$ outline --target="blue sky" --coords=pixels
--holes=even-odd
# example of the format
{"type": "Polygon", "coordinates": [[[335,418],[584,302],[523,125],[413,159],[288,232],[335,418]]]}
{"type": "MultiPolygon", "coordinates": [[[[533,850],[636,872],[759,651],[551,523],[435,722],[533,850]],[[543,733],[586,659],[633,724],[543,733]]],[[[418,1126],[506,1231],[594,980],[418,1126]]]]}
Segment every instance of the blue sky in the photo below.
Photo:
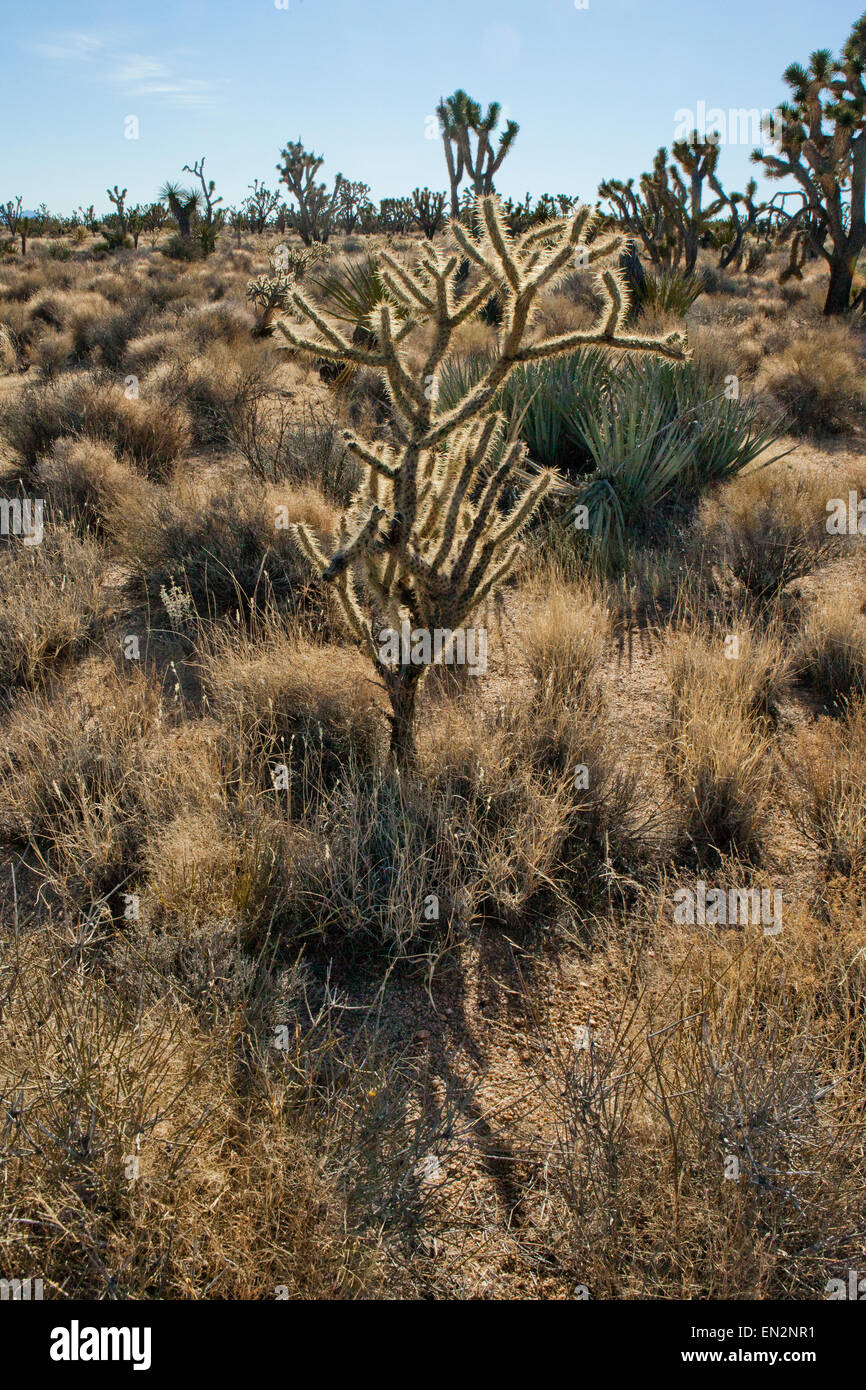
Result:
{"type": "MultiPolygon", "coordinates": [[[[636,176],[650,165],[656,148],[674,139],[677,111],[768,109],[785,97],[781,71],[818,47],[840,48],[861,8],[839,0],[737,0],[698,4],[693,0],[591,0],[580,10],[573,0],[309,0],[77,0],[44,0],[36,7],[0,0],[0,80],[6,124],[0,167],[0,201],[21,194],[26,208],[44,202],[57,212],[92,203],[107,212],[106,185],[128,186],[128,202],[153,200],[161,184],[201,155],[227,205],[241,200],[255,176],[273,185],[280,148],[294,138],[327,157],[321,175],[331,181],[336,172],[370,183],[374,197],[401,195],[419,184],[446,188],[444,155],[431,118],[438,98],[462,86],[482,103],[497,99],[522,129],[496,183],[503,195],[565,191],[592,201],[600,178],[636,176]],[[138,120],[138,139],[125,138],[129,115],[138,120]]],[[[751,172],[748,138],[722,148],[719,171],[726,187],[742,187],[751,172]]]]}

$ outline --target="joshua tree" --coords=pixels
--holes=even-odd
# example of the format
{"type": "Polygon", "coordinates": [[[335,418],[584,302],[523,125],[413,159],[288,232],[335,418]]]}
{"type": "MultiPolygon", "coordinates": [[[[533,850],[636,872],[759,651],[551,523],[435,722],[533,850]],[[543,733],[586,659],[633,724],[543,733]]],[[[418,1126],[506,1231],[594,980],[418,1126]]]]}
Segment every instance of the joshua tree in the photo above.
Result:
{"type": "Polygon", "coordinates": [[[18,235],[19,226],[22,216],[22,197],[18,196],[14,202],[10,200],[4,205],[0,205],[0,219],[7,228],[12,238],[18,235]]]}
{"type": "Polygon", "coordinates": [[[215,180],[206,181],[204,173],[205,156],[191,166],[187,165],[183,166],[183,171],[192,173],[199,178],[202,191],[200,196],[199,211],[204,207],[199,234],[205,255],[210,254],[215,248],[216,236],[223,221],[223,213],[217,210],[217,205],[223,201],[222,196],[214,198],[215,180]]]}
{"type": "Polygon", "coordinates": [[[414,214],[411,200],[404,198],[385,198],[380,201],[379,214],[379,223],[381,230],[387,233],[404,234],[411,225],[414,214]]]}
{"type": "Polygon", "coordinates": [[[121,244],[127,235],[127,220],[125,211],[126,187],[121,191],[116,183],[113,189],[107,189],[107,196],[116,208],[119,231],[119,240],[121,244]]]}
{"type": "Polygon", "coordinates": [[[657,151],[652,171],[641,175],[639,194],[634,188],[634,182],[606,181],[599,186],[599,196],[612,204],[618,218],[634,239],[639,239],[653,264],[661,268],[677,269],[682,262],[687,276],[694,272],[701,238],[711,218],[729,201],[715,176],[720,146],[711,138],[701,139],[695,130],[690,139],[677,142],[671,149],[676,163],[668,163],[664,146],[657,151]],[[709,207],[703,207],[703,187],[706,180],[719,196],[709,207]]]}
{"type": "Polygon", "coordinates": [[[137,249],[141,232],[146,228],[146,210],[137,204],[127,213],[127,223],[129,232],[132,236],[134,249],[137,249]]]}
{"type": "Polygon", "coordinates": [[[719,154],[719,143],[710,136],[702,139],[695,130],[690,139],[677,141],[672,147],[672,155],[687,177],[685,183],[675,165],[671,165],[670,171],[673,194],[671,213],[678,226],[685,260],[684,270],[686,275],[692,275],[696,265],[701,236],[710,221],[729,200],[719,183],[716,171],[719,154]],[[703,208],[703,187],[706,180],[718,196],[709,207],[703,208]]]}
{"type": "Polygon", "coordinates": [[[634,240],[639,240],[653,265],[659,268],[674,268],[681,254],[676,224],[670,213],[670,184],[666,150],[660,149],[656,156],[652,173],[646,172],[641,177],[639,190],[635,190],[634,181],[606,180],[599,185],[599,198],[607,200],[612,206],[616,218],[634,240]]]}
{"type": "Polygon", "coordinates": [[[235,246],[240,246],[242,232],[252,229],[253,220],[247,209],[247,202],[240,208],[233,206],[227,209],[226,214],[230,226],[235,234],[235,246]]]}
{"type": "Polygon", "coordinates": [[[363,210],[369,203],[370,186],[365,183],[349,181],[338,174],[335,186],[336,213],[342,224],[346,234],[350,235],[360,220],[363,210]]]}
{"type": "Polygon", "coordinates": [[[184,189],[177,184],[169,182],[164,185],[160,195],[161,200],[167,203],[169,211],[176,223],[182,240],[189,241],[192,236],[192,220],[199,209],[200,196],[196,190],[184,189]]]}
{"type": "Polygon", "coordinates": [[[423,189],[417,188],[412,193],[412,218],[430,241],[445,223],[444,210],[447,196],[441,192],[433,193],[427,187],[423,189]]]}
{"type": "Polygon", "coordinates": [[[569,215],[577,205],[578,200],[570,195],[556,195],[542,194],[533,209],[531,194],[527,192],[524,201],[515,203],[509,198],[503,205],[509,228],[512,233],[519,233],[555,217],[569,215]]]}
{"type": "MultiPolygon", "coordinates": [[[[305,150],[302,142],[287,142],[287,146],[281,151],[282,165],[277,167],[280,174],[280,181],[285,183],[298,204],[298,231],[305,245],[309,246],[316,242],[327,243],[330,233],[332,220],[336,204],[336,190],[329,195],[325,183],[315,183],[315,177],[324,161],[324,157],[305,150]]],[[[338,186],[341,178],[338,174],[338,186]]]]}
{"type": "Polygon", "coordinates": [[[529,342],[531,313],[539,292],[559,279],[575,261],[603,262],[620,249],[619,236],[595,241],[590,209],[512,239],[496,196],[484,196],[475,207],[477,241],[458,223],[451,224],[457,247],[444,254],[426,242],[412,271],[384,252],[378,260],[384,293],[369,315],[367,345],[349,342],[296,287],[289,296],[296,314],[318,332],[310,338],[285,319],[276,324],[291,346],[317,358],[378,368],[385,378],[393,408],[393,444],[365,442],[347,431],[346,445],[368,472],[341,529],[336,549],[328,556],[307,526],[296,525],[295,538],[312,565],[334,588],[352,631],[374,662],[391,704],[391,753],[399,766],[412,762],[415,702],[421,681],[432,662],[430,639],[434,633],[455,634],[506,577],[519,554],[519,534],[538,508],[555,475],[545,471],[532,476],[509,512],[502,509],[506,486],[515,482],[526,449],[517,439],[503,440],[503,418],[488,411],[512,368],[591,344],[684,360],[683,337],[637,337],[624,333],[627,298],[618,272],[606,265],[599,278],[606,303],[596,327],[529,342]],[[477,385],[452,409],[440,412],[437,405],[439,373],[455,333],[493,294],[498,294],[503,305],[497,347],[477,385]],[[432,343],[417,371],[403,343],[420,323],[433,327],[432,343]],[[480,284],[457,301],[453,288],[461,255],[478,268],[480,284]],[[408,631],[412,636],[411,651],[394,652],[393,633],[408,631]],[[355,574],[362,578],[365,612],[356,585],[355,574]]]}
{"type": "Polygon", "coordinates": [[[490,103],[486,116],[482,116],[481,106],[460,88],[450,97],[440,101],[437,110],[445,153],[451,193],[451,215],[455,220],[460,214],[458,196],[464,173],[470,178],[475,196],[493,193],[493,179],[518,134],[519,125],[509,120],[500,136],[498,150],[492,149],[491,138],[498,124],[501,110],[499,103],[490,103]],[[474,134],[476,141],[474,152],[471,138],[474,134]]]}
{"type": "MultiPolygon", "coordinates": [[[[733,192],[726,200],[731,210],[732,232],[731,240],[721,247],[719,262],[719,268],[724,269],[733,264],[738,270],[742,259],[743,243],[755,230],[759,217],[767,210],[767,204],[756,204],[757,182],[752,178],[746,185],[745,193],[733,192]],[[741,206],[745,211],[745,219],[740,214],[741,206]]],[[[711,186],[721,194],[721,187],[711,179],[711,186]]]]}
{"type": "Polygon", "coordinates": [[[845,313],[851,306],[851,290],[857,258],[866,240],[866,12],[856,21],[839,59],[828,50],[819,50],[812,54],[807,68],[792,63],[783,76],[792,93],[792,100],[781,107],[782,127],[776,141],[777,154],[765,154],[760,148],[752,153],[755,161],[763,164],[769,178],[793,177],[805,197],[801,212],[794,215],[814,251],[828,262],[830,278],[824,309],[825,316],[845,313]]]}
{"type": "Polygon", "coordinates": [[[151,245],[155,246],[159,233],[165,225],[167,218],[166,208],[159,202],[153,202],[145,209],[143,221],[143,229],[150,237],[151,245]]]}
{"type": "Polygon", "coordinates": [[[90,205],[87,209],[81,207],[75,211],[80,218],[82,223],[87,229],[92,234],[96,233],[99,225],[96,217],[94,205],[90,205]]]}
{"type": "Polygon", "coordinates": [[[254,185],[247,186],[253,190],[244,202],[244,208],[249,219],[251,229],[254,233],[263,234],[268,221],[278,206],[280,199],[279,191],[274,192],[254,178],[254,185]]]}

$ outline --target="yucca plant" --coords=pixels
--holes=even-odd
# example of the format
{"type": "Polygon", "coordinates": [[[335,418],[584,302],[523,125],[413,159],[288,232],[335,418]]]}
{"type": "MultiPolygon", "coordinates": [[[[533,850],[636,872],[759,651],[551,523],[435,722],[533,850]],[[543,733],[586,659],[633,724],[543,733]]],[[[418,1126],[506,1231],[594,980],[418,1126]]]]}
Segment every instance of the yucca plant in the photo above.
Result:
{"type": "MultiPolygon", "coordinates": [[[[369,255],[363,262],[347,265],[315,280],[325,309],[334,319],[352,326],[352,343],[371,346],[376,342],[375,335],[369,324],[370,315],[385,296],[385,289],[377,262],[369,255]]],[[[406,316],[395,305],[398,319],[406,316]]]]}
{"type": "Polygon", "coordinates": [[[663,268],[656,272],[647,271],[635,297],[641,309],[673,314],[684,317],[688,310],[705,290],[705,282],[702,275],[688,274],[669,268],[663,268]]]}
{"type": "Polygon", "coordinates": [[[625,554],[628,536],[645,521],[690,469],[695,445],[688,428],[666,419],[666,403],[661,395],[644,399],[621,384],[610,383],[610,388],[581,414],[580,426],[596,468],[576,493],[575,506],[587,509],[585,514],[575,513],[579,525],[583,521],[596,554],[608,561],[621,562],[625,554]]]}
{"type": "MultiPolygon", "coordinates": [[[[783,421],[761,422],[755,401],[728,399],[721,385],[690,361],[673,371],[667,362],[647,357],[639,361],[625,360],[609,376],[604,390],[587,399],[576,423],[596,469],[575,495],[575,504],[588,508],[587,530],[597,557],[605,563],[622,563],[632,535],[665,499],[674,495],[687,503],[718,482],[732,478],[757,459],[779,438],[783,421]]],[[[764,460],[767,465],[784,456],[784,452],[764,460]]]]}
{"type": "Polygon", "coordinates": [[[518,368],[512,373],[502,391],[502,409],[513,426],[517,426],[533,460],[568,474],[585,472],[592,464],[592,455],[582,425],[583,418],[605,394],[614,367],[608,355],[597,348],[587,347],[575,353],[518,368]]]}
{"type": "MultiPolygon", "coordinates": [[[[504,385],[495,406],[503,412],[511,431],[517,430],[526,445],[533,461],[564,472],[583,471],[591,464],[591,458],[580,430],[580,407],[596,398],[603,391],[611,369],[608,357],[600,349],[589,347],[574,353],[516,368],[504,385]]],[[[489,365],[491,352],[456,354],[443,364],[439,388],[439,410],[451,409],[472,389],[489,365]]]]}
{"type": "Polygon", "coordinates": [[[460,401],[467,397],[489,369],[493,351],[482,350],[473,352],[451,354],[441,365],[438,382],[437,409],[440,413],[446,413],[454,409],[460,401]]]}

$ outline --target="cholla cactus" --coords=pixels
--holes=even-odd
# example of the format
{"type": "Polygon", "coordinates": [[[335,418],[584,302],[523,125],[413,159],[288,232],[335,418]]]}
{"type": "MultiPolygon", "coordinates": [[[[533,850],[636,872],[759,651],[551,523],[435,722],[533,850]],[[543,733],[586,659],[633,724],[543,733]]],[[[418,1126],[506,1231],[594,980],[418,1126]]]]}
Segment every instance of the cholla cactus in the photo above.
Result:
{"type": "Polygon", "coordinates": [[[384,251],[378,260],[384,294],[367,319],[374,343],[364,346],[348,341],[296,287],[290,293],[291,307],[319,333],[310,339],[284,319],[276,325],[293,347],[324,359],[379,368],[385,378],[393,407],[395,444],[369,444],[346,431],[347,448],[365,465],[367,476],[342,523],[336,551],[327,556],[307,526],[296,525],[295,538],[313,566],[334,587],[351,629],[375,661],[391,703],[391,752],[399,765],[412,761],[415,699],[430,660],[402,650],[399,659],[382,657],[392,632],[454,633],[505,579],[520,553],[519,536],[555,479],[551,471],[530,474],[521,497],[507,514],[500,507],[507,485],[523,476],[524,445],[503,439],[503,419],[487,409],[514,366],[593,344],[684,359],[684,340],[676,333],[662,339],[626,335],[627,295],[618,271],[606,266],[599,277],[606,304],[597,326],[538,342],[528,341],[532,308],[541,289],[554,283],[574,265],[603,262],[619,250],[621,237],[594,241],[591,211],[584,207],[571,217],[511,238],[497,197],[483,196],[476,205],[477,241],[457,222],[450,225],[458,247],[446,254],[426,244],[412,272],[384,251]],[[454,334],[493,294],[497,293],[504,307],[497,349],[482,379],[452,410],[437,411],[438,376],[454,334]],[[411,374],[403,343],[421,322],[433,325],[433,340],[419,374],[411,374]],[[480,284],[457,300],[454,283],[462,253],[479,271],[480,284]],[[355,579],[363,581],[364,610],[355,579]]]}
{"type": "Polygon", "coordinates": [[[729,200],[715,175],[720,147],[711,137],[701,138],[695,130],[689,140],[680,140],[671,149],[676,162],[668,164],[666,148],[657,150],[652,172],[645,172],[640,178],[640,193],[634,187],[634,181],[606,180],[599,185],[599,197],[609,201],[619,221],[635,240],[639,238],[653,265],[660,269],[677,270],[683,260],[685,274],[690,275],[695,269],[701,237],[711,220],[729,200]],[[709,207],[703,207],[703,185],[706,180],[718,197],[709,207]]]}

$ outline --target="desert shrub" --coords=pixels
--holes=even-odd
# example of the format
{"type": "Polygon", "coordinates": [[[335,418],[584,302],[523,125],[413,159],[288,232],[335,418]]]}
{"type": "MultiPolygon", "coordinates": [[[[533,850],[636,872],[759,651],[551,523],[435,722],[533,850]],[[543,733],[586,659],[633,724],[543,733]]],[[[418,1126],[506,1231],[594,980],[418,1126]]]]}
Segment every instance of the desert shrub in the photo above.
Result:
{"type": "Polygon", "coordinates": [[[21,539],[5,543],[0,551],[0,692],[7,698],[13,686],[37,686],[60,658],[69,658],[83,648],[98,629],[102,612],[101,588],[106,561],[92,537],[74,535],[62,525],[46,524],[42,542],[28,547],[21,539]]]}
{"type": "Polygon", "coordinates": [[[237,484],[225,481],[212,484],[183,484],[167,495],[150,494],[145,500],[124,503],[112,513],[111,528],[123,555],[133,567],[141,585],[153,601],[161,603],[161,591],[175,585],[189,593],[195,612],[204,617],[247,610],[254,602],[261,608],[275,602],[305,614],[318,627],[327,629],[333,612],[322,588],[282,524],[283,508],[289,520],[303,519],[321,534],[328,534],[336,523],[335,513],[324,497],[311,487],[269,489],[253,483],[237,484]]]}
{"type": "Polygon", "coordinates": [[[274,363],[246,339],[240,349],[234,350],[219,340],[195,353],[186,345],[178,354],[167,356],[151,378],[168,399],[190,414],[195,442],[200,445],[225,449],[230,445],[236,418],[255,401],[280,396],[274,385],[274,363]]]}
{"type": "Polygon", "coordinates": [[[345,447],[342,427],[335,413],[314,405],[307,405],[299,417],[293,393],[274,383],[267,369],[255,368],[236,378],[233,387],[220,395],[212,392],[206,411],[208,433],[211,439],[242,455],[256,478],[269,483],[286,482],[294,486],[310,485],[319,488],[339,506],[346,507],[357,489],[361,469],[345,447]]]}
{"type": "Polygon", "coordinates": [[[79,529],[96,533],[104,531],[108,517],[128,498],[143,499],[148,485],[130,465],[117,458],[109,447],[86,437],[68,436],[56,440],[50,452],[39,459],[35,474],[35,486],[44,491],[52,515],[59,515],[79,529]]]}
{"type": "Polygon", "coordinates": [[[3,431],[18,460],[27,469],[32,471],[58,438],[77,434],[111,445],[117,454],[127,457],[153,477],[163,477],[189,446],[190,430],[186,414],[157,396],[128,398],[122,385],[86,374],[77,374],[57,381],[27,387],[16,400],[7,403],[0,418],[3,431]]]}
{"type": "Polygon", "coordinates": [[[248,353],[247,361],[263,361],[263,353],[252,350],[249,342],[253,321],[252,315],[235,302],[213,302],[191,308],[184,314],[181,327],[188,344],[192,345],[198,353],[204,353],[217,343],[228,345],[236,350],[245,349],[248,353]]]}
{"type": "Polygon", "coordinates": [[[545,1168],[544,1207],[550,1214],[551,1245],[573,1279],[606,1298],[819,1298],[828,1274],[845,1269],[840,1257],[816,1263],[813,1243],[833,1231],[833,1248],[851,1250],[848,1207],[863,1179],[847,1145],[851,1102],[826,1082],[825,1060],[860,1073],[862,1062],[849,1059],[850,992],[842,982],[855,950],[850,930],[839,943],[833,937],[845,918],[840,914],[823,931],[815,920],[785,921],[785,951],[769,950],[767,941],[707,930],[705,942],[696,942],[694,929],[678,934],[669,923],[645,962],[617,941],[604,953],[607,977],[622,980],[609,1022],[575,1052],[550,1028],[543,1035],[554,1060],[539,1067],[544,1106],[555,1118],[555,1134],[545,1168]],[[739,1181],[725,1181],[735,1157],[739,1181]],[[815,994],[828,999],[816,1018],[815,994]]]}
{"type": "Polygon", "coordinates": [[[372,768],[378,760],[385,727],[381,701],[367,680],[362,658],[354,649],[317,645],[290,631],[271,614],[258,623],[252,635],[243,636],[232,626],[217,629],[206,639],[201,668],[209,706],[228,734],[230,748],[241,765],[238,771],[254,784],[273,790],[275,766],[287,768],[288,790],[295,815],[304,813],[316,799],[334,786],[350,762],[359,770],[372,768]]]}
{"type": "Polygon", "coordinates": [[[866,691],[866,615],[862,593],[856,587],[824,591],[814,603],[806,616],[794,659],[800,678],[815,688],[827,703],[831,710],[837,710],[866,691]]]}
{"type": "Polygon", "coordinates": [[[571,703],[593,707],[597,697],[597,677],[610,627],[609,614],[588,590],[562,584],[551,588],[532,615],[524,637],[524,649],[531,672],[545,698],[555,696],[571,703]]]}
{"type": "Polygon", "coordinates": [[[772,639],[757,639],[743,632],[740,657],[726,661],[723,633],[703,639],[696,633],[674,635],[665,650],[665,664],[671,684],[671,704],[665,765],[681,804],[685,839],[701,860],[732,854],[745,862],[760,859],[766,834],[770,792],[770,732],[765,716],[771,713],[784,686],[785,662],[772,639]]]}
{"type": "Polygon", "coordinates": [[[294,911],[309,929],[321,934],[331,950],[338,949],[344,957],[369,959],[372,953],[396,960],[426,961],[432,944],[467,926],[475,902],[461,864],[466,849],[460,844],[457,823],[449,816],[447,799],[432,801],[421,786],[405,781],[386,767],[369,775],[348,764],[343,781],[325,800],[306,837],[306,854],[294,847],[294,911]],[[431,894],[435,900],[435,913],[430,913],[431,894]]]}
{"type": "Polygon", "coordinates": [[[159,249],[164,256],[173,261],[183,263],[203,260],[205,256],[204,248],[199,241],[183,238],[178,234],[174,234],[159,249]]]}
{"type": "Polygon", "coordinates": [[[126,351],[129,344],[142,330],[152,309],[148,300],[143,297],[135,297],[127,304],[102,318],[76,319],[71,326],[73,337],[73,357],[76,362],[88,360],[99,366],[104,366],[115,371],[122,371],[126,366],[126,351]]]}
{"type": "Polygon", "coordinates": [[[712,684],[721,701],[730,705],[750,719],[760,722],[776,718],[780,703],[789,691],[792,678],[792,660],[785,648],[784,635],[778,628],[770,627],[767,631],[751,627],[741,614],[734,633],[720,629],[674,630],[669,634],[665,650],[665,664],[671,691],[671,715],[675,724],[689,711],[692,690],[712,684]],[[730,638],[736,638],[736,647],[730,645],[730,638]]]}
{"type": "Polygon", "coordinates": [[[170,728],[159,684],[144,674],[136,663],[123,663],[132,670],[103,669],[98,683],[88,690],[22,696],[6,723],[6,733],[15,751],[0,767],[0,839],[11,844],[31,843],[40,846],[54,889],[76,904],[90,907],[139,873],[144,844],[166,817],[179,813],[184,807],[209,804],[220,782],[210,743],[193,732],[170,728]]]}
{"type": "Polygon", "coordinates": [[[71,328],[75,333],[82,332],[108,318],[111,313],[111,304],[104,294],[94,290],[69,289],[46,291],[36,296],[28,302],[29,317],[34,321],[55,329],[71,328]]]}
{"type": "Polygon", "coordinates": [[[789,805],[802,830],[821,852],[828,872],[843,875],[861,874],[866,860],[866,779],[862,776],[866,751],[866,706],[861,699],[854,702],[838,720],[822,717],[814,726],[800,730],[788,761],[794,778],[796,794],[789,798],[789,805]]]}
{"type": "Polygon", "coordinates": [[[773,603],[787,586],[819,565],[832,548],[832,538],[826,533],[824,503],[827,484],[767,468],[744,474],[703,502],[689,536],[689,546],[694,557],[730,575],[743,595],[759,607],[773,603]]]}
{"type": "MultiPolygon", "coordinates": [[[[448,701],[426,721],[420,746],[420,774],[435,798],[455,799],[449,816],[459,816],[464,857],[464,891],[485,915],[513,930],[529,932],[573,911],[575,902],[592,901],[600,888],[599,865],[632,862],[640,855],[634,777],[620,768],[604,727],[598,692],[591,678],[537,685],[529,697],[506,702],[494,715],[472,705],[448,701]]],[[[590,666],[594,663],[593,636],[582,630],[572,643],[590,666]]]]}
{"type": "MultiPolygon", "coordinates": [[[[374,1295],[376,1240],[346,1233],[349,1183],[340,1176],[363,1161],[351,1132],[362,1112],[360,1082],[376,1087],[380,1075],[364,1068],[346,1126],[314,1124],[312,1109],[292,1077],[320,1071],[327,1082],[325,1023],[308,1022],[278,1062],[262,1041],[248,1048],[261,993],[289,1005],[303,985],[255,980],[237,988],[242,1007],[201,1017],[185,998],[179,976],[173,996],[151,998],[167,977],[161,961],[130,951],[142,983],[130,997],[102,971],[85,970],[60,933],[34,933],[9,964],[4,1001],[9,1023],[0,1040],[0,1090],[17,1097],[19,1123],[5,1125],[0,1141],[0,1160],[7,1178],[0,1199],[5,1261],[13,1268],[34,1268],[58,1297],[83,1299],[202,1297],[273,1298],[284,1287],[291,1297],[341,1299],[374,1295]],[[236,1133],[230,1146],[225,1143],[227,1127],[236,1133]],[[262,1129],[259,1111],[273,1117],[262,1129]],[[129,1178],[133,1155],[141,1167],[129,1178]],[[30,1136],[39,1133],[38,1155],[30,1136]]],[[[216,932],[209,948],[214,969],[226,968],[227,958],[216,932]]]]}
{"type": "Polygon", "coordinates": [[[794,434],[837,434],[846,432],[863,419],[866,402],[863,357],[848,329],[838,325],[821,325],[792,338],[782,352],[767,363],[761,385],[786,413],[787,428],[794,434]]]}

